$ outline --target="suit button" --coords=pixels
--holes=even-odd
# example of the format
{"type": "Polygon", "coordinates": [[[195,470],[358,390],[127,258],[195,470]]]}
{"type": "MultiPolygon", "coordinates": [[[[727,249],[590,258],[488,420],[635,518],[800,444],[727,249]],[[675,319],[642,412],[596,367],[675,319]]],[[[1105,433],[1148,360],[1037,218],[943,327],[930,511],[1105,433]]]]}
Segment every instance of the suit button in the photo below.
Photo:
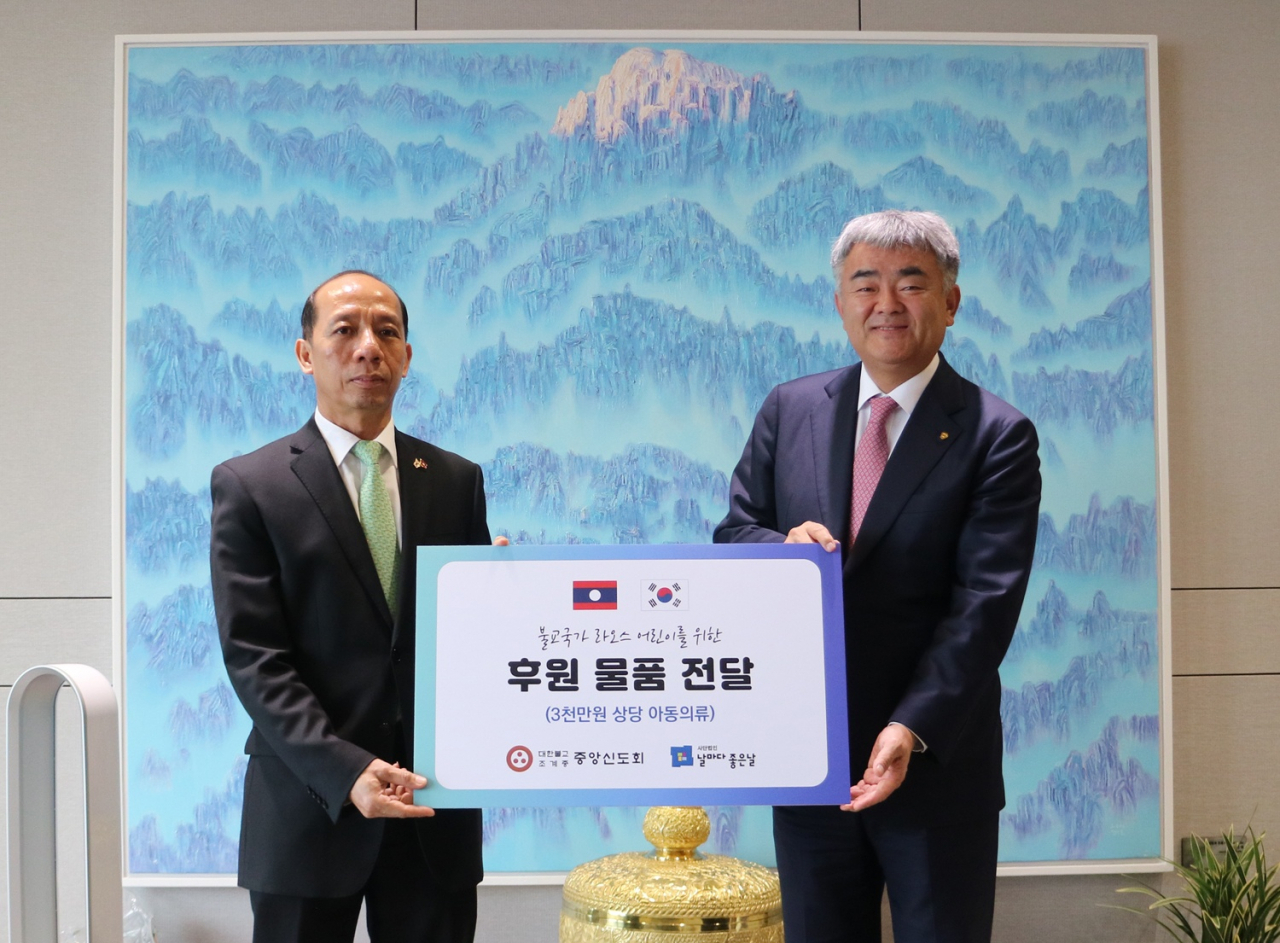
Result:
{"type": "Polygon", "coordinates": [[[394,664],[399,664],[401,660],[401,656],[400,652],[398,648],[394,648],[391,650],[392,660],[394,664]]]}

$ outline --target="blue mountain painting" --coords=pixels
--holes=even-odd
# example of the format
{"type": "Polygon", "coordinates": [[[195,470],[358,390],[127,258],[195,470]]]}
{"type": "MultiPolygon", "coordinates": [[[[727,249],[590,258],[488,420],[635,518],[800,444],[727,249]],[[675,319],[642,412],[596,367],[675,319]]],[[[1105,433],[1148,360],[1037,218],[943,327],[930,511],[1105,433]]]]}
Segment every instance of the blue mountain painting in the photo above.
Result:
{"type": "MultiPolygon", "coordinates": [[[[527,543],[705,542],[726,509],[727,481],[758,407],[773,384],[854,361],[833,308],[827,249],[847,217],[887,207],[938,209],[961,237],[963,305],[943,351],[959,370],[1030,414],[1041,432],[1045,492],[1032,586],[1003,674],[1007,801],[1000,850],[1003,861],[1156,857],[1160,852],[1158,553],[1149,127],[1146,48],[1041,45],[703,42],[660,48],[611,42],[413,43],[139,47],[128,50],[125,253],[125,489],[129,868],[134,874],[234,872],[247,721],[225,681],[213,619],[207,563],[211,466],[299,427],[314,408],[312,389],[292,358],[300,303],[315,283],[345,267],[369,268],[397,286],[412,312],[413,369],[396,402],[397,425],[484,464],[492,530],[527,543]]],[[[565,870],[593,856],[640,847],[640,809],[489,810],[485,815],[486,865],[496,871],[565,870]]],[[[773,863],[766,809],[714,808],[711,849],[773,863]]]]}

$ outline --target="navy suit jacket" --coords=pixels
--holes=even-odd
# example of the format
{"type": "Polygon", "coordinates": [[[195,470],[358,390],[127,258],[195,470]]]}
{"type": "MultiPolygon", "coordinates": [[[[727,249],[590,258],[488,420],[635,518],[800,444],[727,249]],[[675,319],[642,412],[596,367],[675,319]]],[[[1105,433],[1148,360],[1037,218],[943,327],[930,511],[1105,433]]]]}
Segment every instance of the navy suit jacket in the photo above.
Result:
{"type": "Polygon", "coordinates": [[[861,365],[803,378],[776,387],[764,401],[730,485],[730,512],[715,530],[716,542],[782,541],[789,529],[806,521],[822,522],[841,543],[847,662],[851,781],[859,780],[877,735],[892,720],[906,725],[926,743],[927,751],[912,758],[904,784],[886,801],[863,814],[924,824],[966,812],[991,812],[1004,806],[999,667],[1015,629],[1032,565],[1040,496],[1038,445],[1033,423],[1008,404],[959,376],[943,359],[913,411],[889,459],[853,547],[848,549],[853,453],[861,365]]]}
{"type": "MultiPolygon", "coordinates": [[[[251,718],[240,844],[239,883],[255,891],[300,896],[333,897],[357,893],[370,876],[381,842],[383,821],[365,819],[346,799],[357,777],[375,757],[412,766],[414,674],[415,549],[418,544],[489,544],[483,483],[480,467],[461,457],[396,431],[402,526],[402,576],[397,620],[392,619],[359,518],[314,418],[298,432],[217,466],[212,473],[211,571],[215,610],[229,680],[251,718]]],[[[482,877],[479,810],[438,810],[435,817],[416,821],[426,858],[438,880],[450,887],[473,885],[482,877]]]]}

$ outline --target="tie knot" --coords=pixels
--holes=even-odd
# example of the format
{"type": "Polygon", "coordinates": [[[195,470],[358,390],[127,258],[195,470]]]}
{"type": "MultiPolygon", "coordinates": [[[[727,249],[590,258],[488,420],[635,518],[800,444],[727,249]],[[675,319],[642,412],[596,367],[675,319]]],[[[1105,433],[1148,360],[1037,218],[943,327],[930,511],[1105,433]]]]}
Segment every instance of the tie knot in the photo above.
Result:
{"type": "Polygon", "coordinates": [[[370,468],[376,468],[385,450],[383,445],[376,441],[359,440],[352,446],[352,451],[363,464],[370,468]]]}
{"type": "Polygon", "coordinates": [[[879,395],[869,400],[871,412],[869,424],[883,425],[889,415],[899,406],[894,399],[886,395],[879,395]]]}

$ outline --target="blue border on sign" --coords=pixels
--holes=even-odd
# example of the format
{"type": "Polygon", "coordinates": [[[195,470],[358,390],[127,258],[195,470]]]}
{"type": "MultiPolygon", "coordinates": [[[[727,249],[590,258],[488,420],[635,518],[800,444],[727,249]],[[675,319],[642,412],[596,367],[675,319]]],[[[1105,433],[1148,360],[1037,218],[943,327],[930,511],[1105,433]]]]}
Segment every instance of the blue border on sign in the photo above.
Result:
{"type": "Polygon", "coordinates": [[[461,561],[563,561],[725,559],[807,559],[817,566],[821,579],[827,724],[827,778],[813,786],[730,788],[715,787],[608,789],[601,788],[452,790],[434,783],[418,792],[419,802],[442,808],[475,807],[544,807],[678,805],[829,805],[847,802],[850,788],[848,744],[841,555],[810,544],[735,544],[731,545],[540,546],[477,547],[473,546],[421,546],[417,548],[416,677],[414,720],[415,767],[430,771],[435,764],[436,622],[439,571],[449,563],[461,561]]]}

